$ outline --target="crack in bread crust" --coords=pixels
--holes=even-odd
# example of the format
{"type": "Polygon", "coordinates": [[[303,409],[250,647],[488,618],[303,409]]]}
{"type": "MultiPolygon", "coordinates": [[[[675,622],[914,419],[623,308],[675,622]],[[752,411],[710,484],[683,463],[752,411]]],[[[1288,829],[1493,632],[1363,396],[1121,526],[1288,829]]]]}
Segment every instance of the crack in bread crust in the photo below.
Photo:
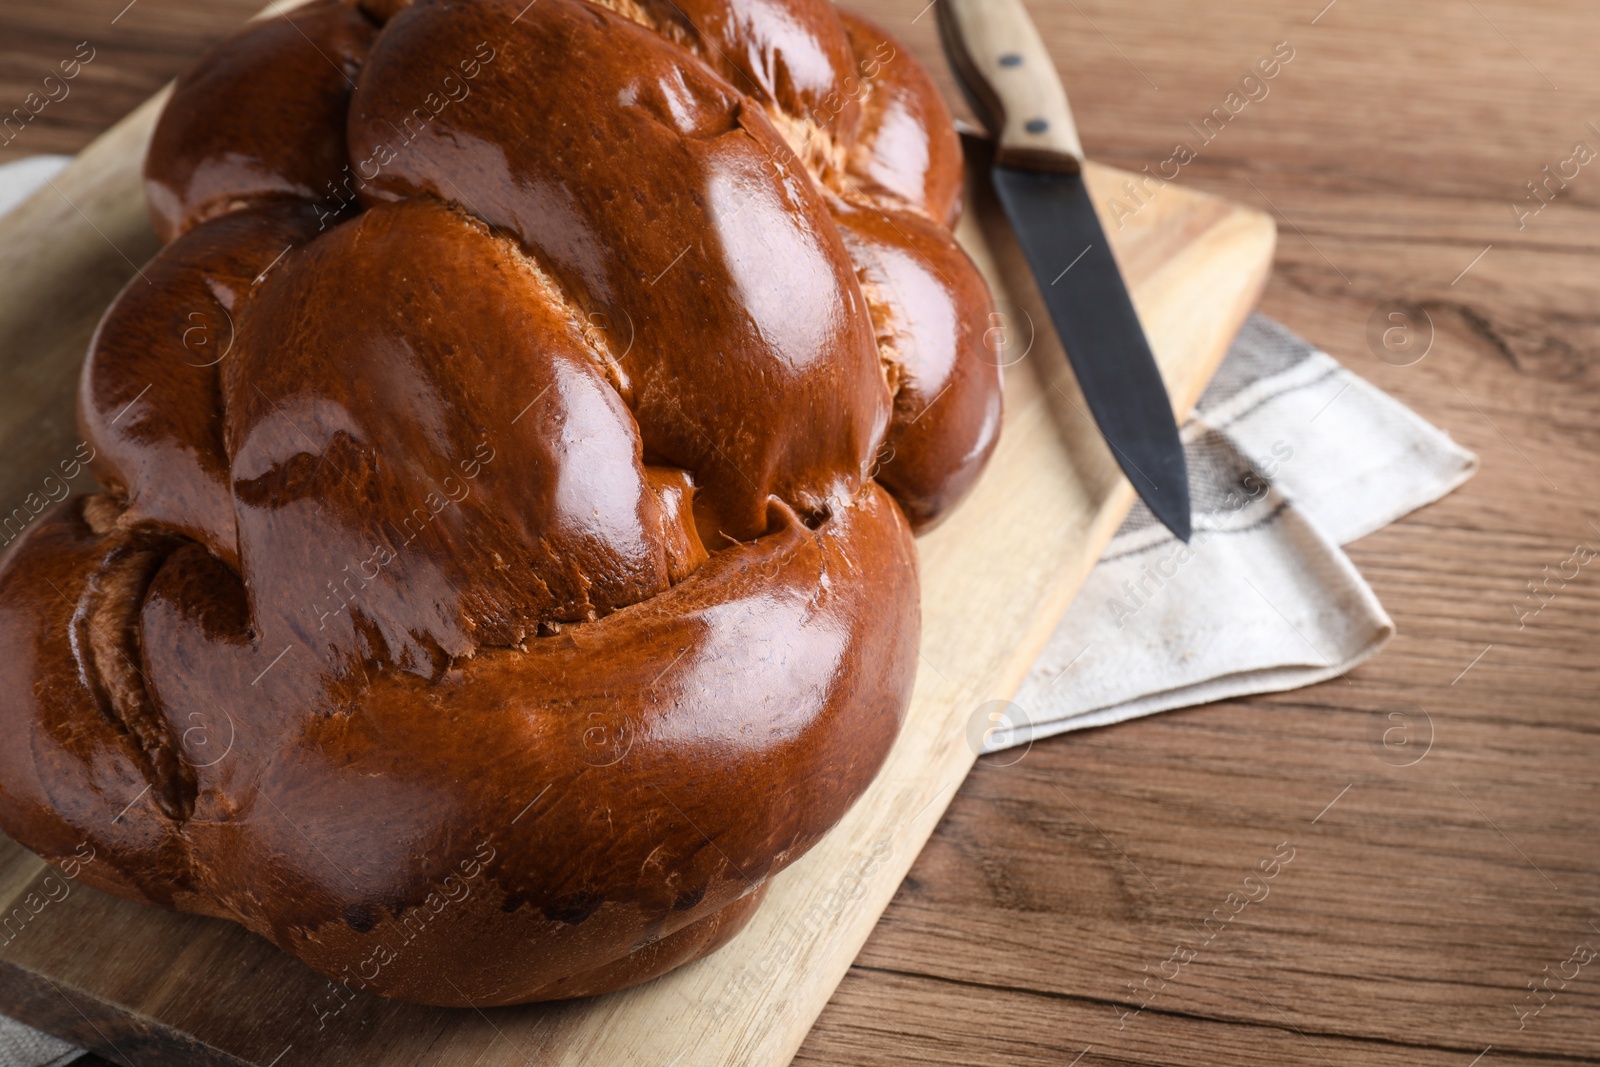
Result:
{"type": "Polygon", "coordinates": [[[74,637],[82,651],[89,682],[104,717],[133,742],[148,783],[167,817],[180,824],[193,812],[196,790],[194,771],[182,757],[179,737],[160,713],[145,683],[138,617],[152,579],[176,546],[171,537],[136,535],[107,558],[90,583],[73,616],[74,637]]]}

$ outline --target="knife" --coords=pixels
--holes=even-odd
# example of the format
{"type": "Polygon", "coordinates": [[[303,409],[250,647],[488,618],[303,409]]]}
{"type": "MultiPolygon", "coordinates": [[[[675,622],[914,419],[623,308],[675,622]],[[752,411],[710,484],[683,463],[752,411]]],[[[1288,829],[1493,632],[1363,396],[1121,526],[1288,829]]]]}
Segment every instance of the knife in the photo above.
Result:
{"type": "Polygon", "coordinates": [[[957,79],[972,106],[997,143],[992,181],[1028,262],[1094,418],[1124,473],[1155,516],[1184,543],[1191,537],[1191,512],[1186,462],[1171,402],[1126,286],[1082,179],[1083,151],[1065,92],[1041,39],[1021,0],[937,0],[939,33],[957,79]]]}

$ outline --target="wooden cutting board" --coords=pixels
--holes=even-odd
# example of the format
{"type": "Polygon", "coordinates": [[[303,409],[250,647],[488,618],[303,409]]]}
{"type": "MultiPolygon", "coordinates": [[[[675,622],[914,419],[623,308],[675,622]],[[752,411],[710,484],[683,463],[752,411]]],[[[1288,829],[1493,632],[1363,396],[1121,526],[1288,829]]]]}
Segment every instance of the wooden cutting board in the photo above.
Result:
{"type": "MultiPolygon", "coordinates": [[[[660,1067],[787,1064],[869,934],[972,764],[994,702],[1008,699],[1132,503],[1133,493],[1094,428],[1016,247],[978,175],[960,237],[989,277],[1000,305],[1008,366],[1005,434],[985,477],[959,511],[920,543],[923,597],[922,660],[905,729],[878,779],[844,821],[811,853],[775,879],[768,900],[742,935],[713,956],[635,990],[579,1003],[476,1011],[417,1008],[339,989],[233,924],[144,908],[65,881],[17,844],[0,839],[0,958],[0,1010],[126,1064],[382,1065],[586,1065],[660,1067]]],[[[8,508],[51,490],[45,479],[77,446],[72,401],[78,369],[94,323],[115,292],[158,247],[145,216],[137,169],[162,98],[157,97],[95,142],[52,184],[0,223],[0,501],[8,508]]],[[[1276,238],[1270,217],[1169,184],[1119,223],[1104,219],[1177,409],[1188,412],[1266,282],[1276,238]]],[[[1121,188],[1128,174],[1096,166],[1087,175],[1096,204],[1138,206],[1121,188]]]]}

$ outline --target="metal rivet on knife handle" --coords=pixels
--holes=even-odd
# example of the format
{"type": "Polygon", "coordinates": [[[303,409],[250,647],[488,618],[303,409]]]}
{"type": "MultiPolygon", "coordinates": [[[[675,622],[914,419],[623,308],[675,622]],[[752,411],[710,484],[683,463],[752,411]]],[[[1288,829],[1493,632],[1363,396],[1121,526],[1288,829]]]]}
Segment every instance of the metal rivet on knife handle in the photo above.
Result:
{"type": "Polygon", "coordinates": [[[941,35],[969,103],[997,142],[996,162],[1076,173],[1083,160],[1083,152],[1066,94],[1040,36],[1020,0],[942,0],[936,7],[941,35]]]}

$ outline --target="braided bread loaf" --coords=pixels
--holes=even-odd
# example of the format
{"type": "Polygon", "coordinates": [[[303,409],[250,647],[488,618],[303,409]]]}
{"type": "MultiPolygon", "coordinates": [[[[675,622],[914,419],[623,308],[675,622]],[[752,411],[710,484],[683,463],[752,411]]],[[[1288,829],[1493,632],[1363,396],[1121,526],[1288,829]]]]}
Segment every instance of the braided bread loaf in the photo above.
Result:
{"type": "Polygon", "coordinates": [[[978,476],[999,432],[999,361],[986,348],[987,289],[951,236],[961,179],[959,143],[929,77],[883,33],[821,0],[318,0],[243,29],[181,80],[155,131],[145,170],[152,220],[165,245],[104,315],[82,376],[79,420],[103,494],[67,500],[28,529],[0,568],[0,826],[48,860],[77,859],[80,880],[132,899],[236,921],[349,987],[430,1004],[479,1006],[588,995],[638,983],[717,948],[746,922],[770,877],[815,844],[866,788],[896,737],[913,679],[920,618],[912,531],[936,521],[978,476]]]}

